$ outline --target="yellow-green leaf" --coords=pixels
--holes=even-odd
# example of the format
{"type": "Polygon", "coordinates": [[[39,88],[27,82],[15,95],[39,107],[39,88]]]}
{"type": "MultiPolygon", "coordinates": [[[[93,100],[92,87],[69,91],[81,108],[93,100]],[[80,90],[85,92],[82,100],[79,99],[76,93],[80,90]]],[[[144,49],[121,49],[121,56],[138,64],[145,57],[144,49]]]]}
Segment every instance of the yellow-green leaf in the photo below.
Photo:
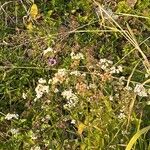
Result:
{"type": "Polygon", "coordinates": [[[86,126],[82,123],[79,123],[78,128],[77,134],[78,133],[80,135],[81,135],[86,126]]]}
{"type": "Polygon", "coordinates": [[[125,150],[131,150],[133,146],[136,142],[139,137],[143,134],[147,132],[149,129],[150,131],[150,126],[148,126],[140,130],[132,137],[127,146],[125,150]]]}
{"type": "Polygon", "coordinates": [[[33,19],[37,19],[36,18],[38,14],[38,8],[36,4],[34,4],[31,6],[30,15],[33,19]]]}
{"type": "Polygon", "coordinates": [[[26,26],[26,28],[30,31],[32,31],[33,27],[32,22],[29,22],[26,26]]]}

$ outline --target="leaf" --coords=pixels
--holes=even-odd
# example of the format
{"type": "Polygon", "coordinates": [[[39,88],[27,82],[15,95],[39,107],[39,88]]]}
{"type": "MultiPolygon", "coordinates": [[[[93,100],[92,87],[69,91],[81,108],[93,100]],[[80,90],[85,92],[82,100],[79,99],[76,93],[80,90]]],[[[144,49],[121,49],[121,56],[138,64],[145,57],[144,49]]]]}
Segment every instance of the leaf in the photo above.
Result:
{"type": "Polygon", "coordinates": [[[135,144],[137,140],[141,135],[145,133],[149,130],[150,130],[150,126],[148,126],[140,130],[132,137],[127,146],[125,150],[131,150],[133,145],[135,144]]]}
{"type": "Polygon", "coordinates": [[[81,135],[86,126],[82,123],[81,122],[78,126],[78,131],[76,132],[80,135],[81,135]]]}
{"type": "Polygon", "coordinates": [[[31,6],[30,15],[33,19],[36,19],[36,17],[38,14],[38,8],[36,4],[34,4],[31,6]]]}
{"type": "Polygon", "coordinates": [[[137,0],[127,0],[128,7],[129,6],[133,8],[137,2],[137,0]]]}

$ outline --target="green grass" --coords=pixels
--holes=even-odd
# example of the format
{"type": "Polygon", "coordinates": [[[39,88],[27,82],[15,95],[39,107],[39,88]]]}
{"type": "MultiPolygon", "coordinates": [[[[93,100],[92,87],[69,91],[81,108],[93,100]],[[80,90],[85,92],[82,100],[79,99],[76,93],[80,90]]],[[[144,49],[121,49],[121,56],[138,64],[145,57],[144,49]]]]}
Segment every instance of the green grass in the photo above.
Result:
{"type": "Polygon", "coordinates": [[[0,150],[79,150],[129,150],[129,148],[135,150],[150,150],[150,134],[148,130],[150,123],[150,84],[149,80],[150,74],[150,65],[149,61],[150,55],[150,3],[148,0],[138,1],[134,4],[132,0],[128,1],[133,3],[134,7],[132,7],[125,1],[104,1],[70,0],[34,1],[38,10],[32,13],[33,5],[33,0],[23,1],[9,1],[1,0],[0,5],[0,106],[0,150]],[[46,48],[51,48],[51,52],[44,54],[46,48]],[[18,118],[7,114],[18,114],[18,118]],[[39,83],[41,77],[45,83],[39,83]]]}

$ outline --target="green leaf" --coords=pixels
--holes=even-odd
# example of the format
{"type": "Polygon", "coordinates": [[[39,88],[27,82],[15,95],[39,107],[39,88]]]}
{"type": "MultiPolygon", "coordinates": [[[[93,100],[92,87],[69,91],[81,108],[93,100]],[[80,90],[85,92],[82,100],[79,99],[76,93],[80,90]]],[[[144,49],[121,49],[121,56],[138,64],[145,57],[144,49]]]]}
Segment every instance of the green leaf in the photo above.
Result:
{"type": "Polygon", "coordinates": [[[145,133],[149,130],[150,130],[150,126],[148,126],[140,130],[132,137],[127,146],[125,150],[131,150],[132,147],[140,136],[145,133]]]}

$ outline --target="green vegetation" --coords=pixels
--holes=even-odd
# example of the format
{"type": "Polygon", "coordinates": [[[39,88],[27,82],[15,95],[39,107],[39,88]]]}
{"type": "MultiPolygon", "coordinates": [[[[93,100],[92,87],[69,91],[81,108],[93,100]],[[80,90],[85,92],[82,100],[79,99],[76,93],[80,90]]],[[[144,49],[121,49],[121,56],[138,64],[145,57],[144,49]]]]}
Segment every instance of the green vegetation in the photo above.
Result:
{"type": "Polygon", "coordinates": [[[150,150],[150,60],[150,0],[103,0],[15,0],[11,1],[1,0],[0,3],[0,103],[0,150],[126,150],[150,150]]]}

